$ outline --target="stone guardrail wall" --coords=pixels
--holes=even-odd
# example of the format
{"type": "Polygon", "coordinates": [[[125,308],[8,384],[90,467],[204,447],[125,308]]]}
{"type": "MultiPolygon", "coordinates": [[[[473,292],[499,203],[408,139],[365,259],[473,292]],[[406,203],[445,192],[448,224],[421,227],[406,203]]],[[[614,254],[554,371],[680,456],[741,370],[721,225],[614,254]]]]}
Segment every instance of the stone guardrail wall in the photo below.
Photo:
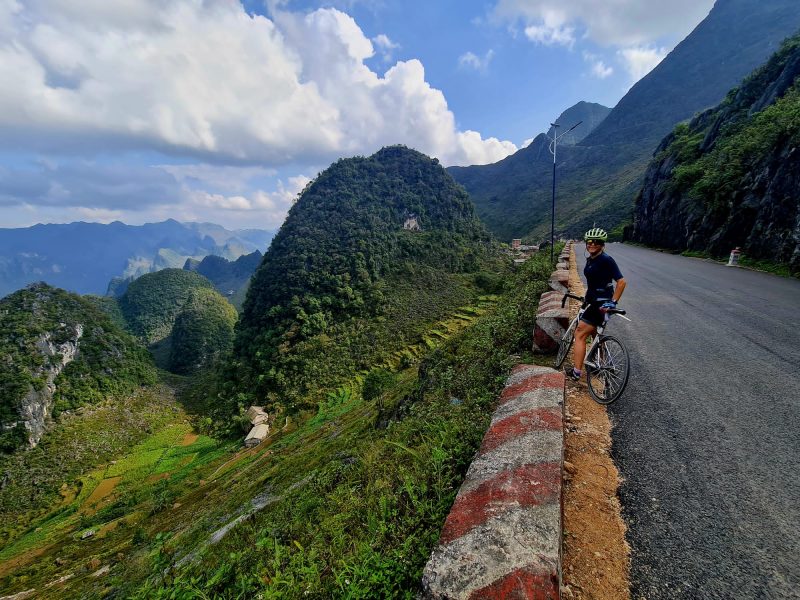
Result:
{"type": "MultiPolygon", "coordinates": [[[[531,365],[519,365],[512,370],[479,450],[468,471],[444,525],[439,542],[424,570],[420,597],[424,599],[491,599],[524,598],[539,600],[557,600],[560,596],[561,575],[563,434],[564,378],[562,373],[546,367],[531,365]]],[[[541,295],[534,333],[534,350],[540,352],[552,351],[568,325],[568,307],[561,309],[561,300],[568,287],[571,241],[559,257],[559,262],[549,281],[551,290],[541,295]]]]}
{"type": "Polygon", "coordinates": [[[563,425],[564,375],[552,369],[533,365],[518,365],[509,377],[479,451],[472,463],[444,525],[439,542],[424,570],[421,597],[428,599],[487,599],[528,598],[555,600],[559,598],[561,574],[563,425]]]}
{"type": "Polygon", "coordinates": [[[541,353],[549,353],[555,351],[561,338],[569,323],[569,305],[562,308],[561,303],[564,295],[569,289],[569,262],[572,242],[568,242],[559,256],[559,261],[549,280],[551,291],[542,294],[537,311],[533,345],[534,352],[541,353]]]}

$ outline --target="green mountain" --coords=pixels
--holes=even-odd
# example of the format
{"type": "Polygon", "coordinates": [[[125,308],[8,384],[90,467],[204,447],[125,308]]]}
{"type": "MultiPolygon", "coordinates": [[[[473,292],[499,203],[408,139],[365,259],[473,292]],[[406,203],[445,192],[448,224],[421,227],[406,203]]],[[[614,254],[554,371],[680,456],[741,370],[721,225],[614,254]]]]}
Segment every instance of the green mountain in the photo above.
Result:
{"type": "Polygon", "coordinates": [[[233,261],[219,256],[211,255],[207,256],[200,261],[189,258],[183,266],[184,270],[196,272],[210,280],[216,289],[230,301],[235,307],[240,308],[244,300],[250,279],[261,262],[263,256],[261,252],[257,250],[249,254],[241,256],[233,261]]]}
{"type": "Polygon", "coordinates": [[[163,340],[171,334],[176,317],[195,289],[213,289],[211,282],[201,275],[180,269],[165,269],[157,272],[144,275],[131,283],[126,292],[118,301],[124,317],[131,331],[147,345],[163,340]]]}
{"type": "Polygon", "coordinates": [[[646,174],[643,188],[636,202],[632,237],[637,241],[668,248],[703,251],[723,257],[738,245],[749,258],[785,263],[795,272],[800,272],[800,241],[796,235],[799,213],[798,194],[800,187],[800,80],[800,39],[799,35],[786,41],[778,53],[730,92],[722,103],[679,126],[663,141],[646,174]]]}
{"type": "MultiPolygon", "coordinates": [[[[215,289],[210,281],[198,273],[181,269],[166,269],[142,276],[131,283],[126,292],[118,302],[119,308],[129,330],[147,345],[159,367],[180,374],[190,374],[210,365],[229,353],[233,339],[233,331],[237,318],[236,309],[215,289]]],[[[104,307],[109,314],[115,314],[108,307],[104,307]]]]}
{"type": "MultiPolygon", "coordinates": [[[[465,193],[434,160],[407,148],[391,147],[370,156],[337,161],[304,191],[253,278],[232,360],[180,377],[163,373],[161,385],[135,389],[127,398],[70,414],[33,449],[0,457],[0,586],[5,593],[72,598],[116,597],[127,598],[262,597],[412,597],[418,592],[422,572],[467,469],[480,444],[494,403],[517,356],[528,348],[538,301],[552,269],[547,254],[536,255],[517,270],[489,239],[465,193]],[[237,410],[253,402],[267,405],[269,436],[255,448],[241,448],[246,418],[237,410]]],[[[167,271],[136,279],[126,295],[135,300],[118,312],[113,298],[91,299],[102,318],[120,318],[136,305],[143,335],[169,335],[156,344],[175,371],[214,361],[227,347],[207,348],[208,339],[224,339],[236,314],[198,273],[167,271]],[[178,305],[171,331],[162,315],[178,305]]]]}
{"type": "Polygon", "coordinates": [[[155,381],[155,371],[148,353],[134,338],[124,331],[92,300],[40,283],[31,285],[0,300],[0,387],[0,452],[9,452],[26,444],[36,446],[53,417],[64,411],[127,393],[141,385],[155,381]]]}
{"type": "MultiPolygon", "coordinates": [[[[573,145],[578,143],[598,127],[608,115],[612,109],[596,103],[581,101],[571,107],[562,113],[555,122],[560,125],[557,135],[563,133],[558,144],[573,145]],[[576,128],[567,133],[568,128],[580,123],[576,128]]],[[[551,127],[546,134],[552,139],[555,128],[551,127]]]]}
{"type": "Polygon", "coordinates": [[[0,228],[0,297],[39,280],[80,294],[109,294],[121,296],[130,281],[143,274],[166,268],[181,268],[189,257],[200,259],[208,255],[217,255],[233,260],[240,256],[267,247],[272,236],[272,232],[257,230],[227,230],[217,225],[205,223],[180,223],[171,219],[164,222],[133,226],[117,222],[108,224],[79,222],[67,224],[40,224],[25,228],[0,228]]]}
{"type": "Polygon", "coordinates": [[[464,273],[475,273],[498,257],[466,194],[435,160],[403,146],[386,147],[372,156],[339,160],[311,182],[292,209],[253,278],[246,300],[235,344],[237,388],[248,398],[291,406],[312,389],[321,389],[366,368],[453,307],[465,303],[470,294],[464,273]]]}
{"type": "Polygon", "coordinates": [[[172,329],[169,368],[172,373],[189,374],[213,363],[221,357],[229,353],[233,346],[234,328],[238,316],[235,308],[216,291],[203,288],[198,288],[193,290],[177,315],[172,329]]]}
{"type": "MultiPolygon", "coordinates": [[[[622,225],[631,221],[634,200],[641,186],[645,170],[659,142],[678,123],[718,103],[733,86],[776,51],[782,41],[800,28],[800,15],[796,0],[718,0],[706,18],[656,68],[634,85],[605,119],[588,135],[577,144],[560,148],[557,169],[557,204],[556,227],[559,232],[576,235],[596,223],[621,234],[622,225]]],[[[549,233],[552,184],[552,161],[546,137],[541,134],[527,147],[497,163],[483,166],[451,167],[449,171],[467,190],[475,202],[478,215],[501,240],[519,236],[537,240],[549,233]]]]}

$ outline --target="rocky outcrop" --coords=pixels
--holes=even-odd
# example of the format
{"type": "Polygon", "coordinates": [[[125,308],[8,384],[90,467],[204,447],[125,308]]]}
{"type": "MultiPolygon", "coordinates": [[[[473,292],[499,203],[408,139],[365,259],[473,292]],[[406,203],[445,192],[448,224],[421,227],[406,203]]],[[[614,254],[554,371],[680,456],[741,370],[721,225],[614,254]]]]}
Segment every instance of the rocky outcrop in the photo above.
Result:
{"type": "MultiPolygon", "coordinates": [[[[20,402],[19,412],[22,422],[28,433],[28,442],[30,447],[36,447],[43,434],[52,411],[53,401],[53,396],[56,390],[55,381],[58,376],[66,366],[78,356],[80,339],[83,335],[83,324],[78,324],[67,331],[68,339],[60,343],[53,343],[53,334],[49,332],[43,333],[36,342],[36,348],[44,359],[43,365],[33,373],[36,380],[45,381],[43,385],[31,386],[30,390],[20,402]]],[[[63,338],[64,332],[60,330],[59,337],[63,338]]],[[[67,324],[60,324],[65,329],[67,324]]]]}
{"type": "Polygon", "coordinates": [[[643,187],[636,201],[632,239],[650,245],[681,250],[698,250],[725,257],[734,247],[740,247],[746,256],[788,264],[794,271],[800,271],[800,128],[784,115],[800,111],[800,39],[794,38],[763,67],[753,74],[720,105],[697,116],[683,130],[678,130],[663,140],[646,174],[643,187]],[[726,177],[708,178],[713,171],[724,172],[726,177]],[[722,180],[724,187],[705,182],[722,180]],[[737,161],[737,169],[728,168],[731,161],[737,161]]]}
{"type": "Polygon", "coordinates": [[[155,382],[157,375],[147,350],[117,324],[113,316],[113,301],[82,297],[38,282],[0,299],[0,454],[11,453],[27,446],[32,447],[38,444],[50,421],[60,413],[73,410],[108,399],[119,399],[143,385],[155,382]]]}

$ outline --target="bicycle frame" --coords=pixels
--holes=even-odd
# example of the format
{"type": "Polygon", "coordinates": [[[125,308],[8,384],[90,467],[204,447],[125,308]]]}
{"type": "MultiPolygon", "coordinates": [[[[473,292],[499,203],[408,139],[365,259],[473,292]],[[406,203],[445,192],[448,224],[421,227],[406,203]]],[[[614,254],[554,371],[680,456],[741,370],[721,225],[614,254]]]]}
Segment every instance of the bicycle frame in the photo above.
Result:
{"type": "MultiPolygon", "coordinates": [[[[585,358],[589,356],[591,352],[597,345],[612,315],[617,315],[630,322],[631,320],[625,316],[625,311],[619,310],[612,310],[605,313],[605,317],[604,322],[600,325],[596,326],[596,334],[592,336],[592,342],[586,346],[585,358]]],[[[567,298],[572,298],[581,301],[582,305],[577,315],[569,324],[568,330],[574,323],[576,327],[585,311],[591,306],[591,303],[587,303],[585,298],[567,293],[562,300],[562,308],[565,304],[567,298]]],[[[586,366],[596,367],[597,366],[585,361],[586,366]]]]}

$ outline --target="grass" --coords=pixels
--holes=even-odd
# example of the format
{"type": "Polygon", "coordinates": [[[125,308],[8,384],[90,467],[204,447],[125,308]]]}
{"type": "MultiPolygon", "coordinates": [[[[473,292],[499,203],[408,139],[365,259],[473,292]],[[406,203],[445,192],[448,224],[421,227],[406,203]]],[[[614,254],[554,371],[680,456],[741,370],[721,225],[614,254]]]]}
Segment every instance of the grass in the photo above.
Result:
{"type": "MultiPolygon", "coordinates": [[[[242,498],[267,490],[277,499],[232,530],[219,544],[206,547],[193,565],[176,572],[152,572],[147,584],[136,593],[143,598],[185,598],[201,592],[211,597],[260,596],[264,598],[327,597],[367,598],[416,596],[422,569],[437,541],[440,528],[487,425],[493,403],[514,360],[512,354],[527,347],[538,296],[545,288],[549,268],[534,261],[527,265],[524,274],[495,305],[430,352],[418,364],[399,371],[394,384],[374,402],[364,402],[350,386],[341,388],[297,431],[271,444],[269,460],[256,458],[242,498]]],[[[174,558],[198,541],[197,529],[176,534],[160,550],[174,558]]],[[[227,515],[231,519],[243,513],[242,508],[227,515]]]]}
{"type": "MultiPolygon", "coordinates": [[[[376,399],[366,402],[360,394],[367,372],[351,372],[349,381],[325,394],[313,410],[294,415],[295,423],[252,450],[241,449],[241,437],[226,443],[202,436],[189,446],[181,445],[190,427],[188,415],[171,395],[152,397],[131,414],[146,413],[133,437],[119,443],[105,439],[119,433],[111,426],[126,409],[112,406],[105,421],[87,413],[73,425],[95,445],[109,448],[95,458],[84,456],[57,477],[52,477],[53,494],[45,494],[27,516],[25,531],[16,531],[2,550],[0,560],[17,559],[26,552],[45,550],[42,556],[0,574],[0,587],[10,592],[42,587],[70,571],[74,578],[46,589],[54,597],[102,597],[113,589],[118,597],[161,598],[194,598],[199,597],[330,598],[414,597],[426,562],[470,462],[485,432],[493,405],[516,355],[528,348],[539,295],[545,290],[550,268],[544,257],[527,262],[501,295],[486,297],[442,315],[430,328],[438,333],[408,340],[408,345],[385,356],[375,366],[392,372],[376,399]],[[83,511],[86,500],[101,482],[111,477],[122,477],[111,494],[99,502],[95,512],[83,511]],[[209,543],[213,533],[236,520],[241,521],[217,543],[209,543]],[[66,472],[76,494],[65,500],[59,492],[66,472]],[[91,577],[99,564],[111,566],[109,576],[91,577]],[[264,499],[261,510],[253,510],[252,498],[264,499]],[[82,541],[81,535],[91,529],[96,534],[82,541]]],[[[34,489],[30,478],[21,488],[34,489]]],[[[172,379],[171,384],[184,385],[186,380],[172,379]]]]}

